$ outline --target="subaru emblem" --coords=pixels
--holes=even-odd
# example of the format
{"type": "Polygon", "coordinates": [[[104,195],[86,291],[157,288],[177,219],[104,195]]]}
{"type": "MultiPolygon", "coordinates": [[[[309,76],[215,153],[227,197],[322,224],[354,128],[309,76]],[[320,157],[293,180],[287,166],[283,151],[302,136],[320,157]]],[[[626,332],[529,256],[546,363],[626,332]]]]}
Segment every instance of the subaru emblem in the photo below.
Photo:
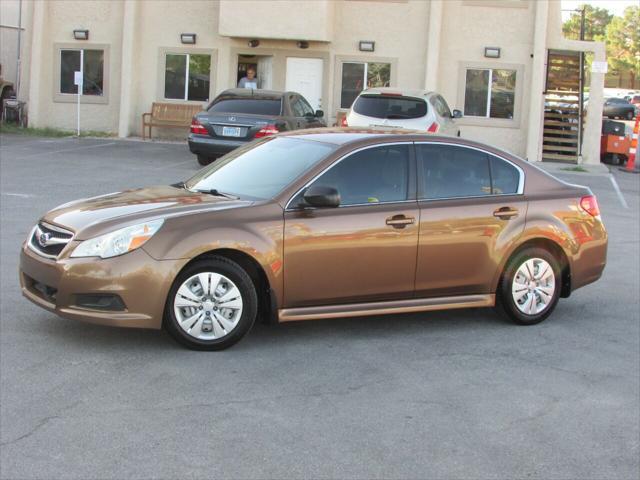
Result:
{"type": "Polygon", "coordinates": [[[51,233],[41,233],[38,238],[38,243],[39,243],[41,247],[45,247],[49,244],[48,243],[52,236],[51,233]]]}

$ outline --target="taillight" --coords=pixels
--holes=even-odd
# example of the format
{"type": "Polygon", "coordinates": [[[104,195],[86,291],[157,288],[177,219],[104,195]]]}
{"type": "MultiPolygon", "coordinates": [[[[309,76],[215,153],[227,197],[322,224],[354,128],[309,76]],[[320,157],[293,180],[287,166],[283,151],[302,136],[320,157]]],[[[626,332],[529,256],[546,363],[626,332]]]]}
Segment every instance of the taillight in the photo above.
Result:
{"type": "Polygon", "coordinates": [[[191,123],[190,132],[194,134],[207,135],[208,135],[208,131],[207,130],[198,120],[194,118],[191,123]]]}
{"type": "Polygon", "coordinates": [[[341,127],[348,127],[348,124],[346,115],[343,117],[342,118],[340,124],[341,127]]]}
{"type": "Polygon", "coordinates": [[[276,125],[274,124],[268,124],[259,130],[254,136],[254,138],[259,138],[268,136],[273,135],[279,133],[279,131],[276,125]]]}
{"type": "Polygon", "coordinates": [[[594,194],[593,195],[585,196],[580,199],[580,207],[591,216],[596,217],[600,216],[600,212],[597,200],[594,194]]]}
{"type": "Polygon", "coordinates": [[[431,133],[435,133],[437,132],[439,128],[439,124],[437,122],[433,122],[429,127],[427,130],[427,132],[431,133]]]}

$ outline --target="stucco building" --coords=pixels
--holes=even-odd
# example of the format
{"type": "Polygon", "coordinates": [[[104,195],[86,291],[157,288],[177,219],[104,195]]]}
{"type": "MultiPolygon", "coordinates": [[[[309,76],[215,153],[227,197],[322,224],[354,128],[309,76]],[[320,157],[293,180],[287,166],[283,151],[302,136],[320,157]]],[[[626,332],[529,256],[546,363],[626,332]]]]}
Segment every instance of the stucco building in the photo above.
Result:
{"type": "MultiPolygon", "coordinates": [[[[463,136],[495,144],[532,160],[557,156],[560,143],[550,142],[558,148],[549,150],[546,138],[551,128],[544,122],[557,121],[544,113],[552,92],[585,88],[591,93],[583,130],[576,127],[575,156],[580,161],[597,163],[604,73],[592,72],[589,85],[584,85],[581,74],[561,68],[552,76],[550,55],[557,55],[554,61],[576,66],[575,52],[591,51],[597,61],[605,60],[604,44],[569,40],[562,38],[560,4],[558,0],[289,0],[125,1],[44,1],[22,2],[24,38],[20,97],[28,102],[29,125],[74,129],[76,120],[73,71],[83,70],[82,129],[109,131],[123,137],[141,134],[140,116],[156,101],[205,104],[222,90],[235,86],[250,64],[258,70],[259,88],[299,90],[314,107],[324,110],[330,125],[365,85],[433,89],[443,94],[451,108],[461,109],[465,116],[458,121],[463,136]],[[550,90],[549,79],[556,82],[550,90]]],[[[577,101],[555,93],[575,107],[575,112],[546,108],[561,120],[577,125],[583,114],[577,101]]],[[[172,135],[172,131],[158,131],[158,135],[172,135]]]]}

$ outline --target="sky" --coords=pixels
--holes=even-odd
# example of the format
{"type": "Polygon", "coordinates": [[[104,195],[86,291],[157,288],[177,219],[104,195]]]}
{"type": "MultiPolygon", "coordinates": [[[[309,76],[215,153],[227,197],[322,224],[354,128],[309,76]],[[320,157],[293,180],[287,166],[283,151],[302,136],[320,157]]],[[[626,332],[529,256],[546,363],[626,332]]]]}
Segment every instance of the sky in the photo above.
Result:
{"type": "MultiPolygon", "coordinates": [[[[615,15],[621,15],[626,7],[640,4],[640,0],[561,0],[561,9],[566,10],[577,9],[582,4],[588,4],[594,6],[594,7],[605,8],[615,15]]],[[[563,19],[564,21],[570,16],[571,12],[566,12],[562,11],[563,19]]]]}

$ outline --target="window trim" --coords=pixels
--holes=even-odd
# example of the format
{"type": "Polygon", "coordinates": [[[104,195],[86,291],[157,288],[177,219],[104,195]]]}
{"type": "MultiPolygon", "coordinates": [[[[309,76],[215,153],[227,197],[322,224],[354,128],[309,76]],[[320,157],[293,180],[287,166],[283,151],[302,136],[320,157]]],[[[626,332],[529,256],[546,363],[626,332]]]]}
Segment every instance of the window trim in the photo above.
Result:
{"type": "Polygon", "coordinates": [[[390,57],[383,57],[360,55],[335,55],[334,73],[333,104],[337,107],[333,110],[347,111],[350,107],[345,108],[341,107],[342,77],[344,63],[386,63],[390,64],[390,77],[389,86],[393,88],[397,85],[397,71],[398,59],[390,57]]]}
{"type": "MultiPolygon", "coordinates": [[[[417,200],[420,202],[428,202],[465,199],[483,199],[496,198],[510,196],[524,196],[525,174],[523,169],[513,162],[502,156],[485,150],[480,148],[462,144],[444,142],[424,141],[417,141],[413,145],[442,145],[463,148],[478,151],[486,155],[495,157],[503,161],[516,168],[519,173],[519,178],[518,187],[516,193],[497,194],[493,193],[493,181],[491,178],[491,187],[492,193],[486,195],[458,196],[435,198],[423,198],[420,196],[424,195],[422,177],[422,171],[418,166],[420,161],[416,150],[415,156],[418,181],[417,192],[417,200]]],[[[489,167],[491,173],[490,160],[488,157],[489,167]]]]}
{"type": "Polygon", "coordinates": [[[110,45],[106,44],[88,43],[80,45],[77,43],[55,43],[53,47],[53,53],[54,57],[53,66],[53,92],[52,97],[54,103],[77,103],[77,93],[63,93],[60,91],[61,73],[61,59],[63,50],[70,50],[81,51],[81,66],[83,69],[82,60],[84,54],[84,50],[103,50],[103,95],[99,96],[95,95],[81,95],[81,104],[109,104],[110,80],[110,45]]]}
{"type": "MultiPolygon", "coordinates": [[[[218,49],[182,47],[160,47],[158,51],[158,59],[156,93],[156,101],[167,103],[173,103],[197,105],[207,105],[215,99],[216,83],[218,68],[218,49]],[[210,63],[209,86],[209,101],[164,98],[165,88],[166,54],[184,55],[182,54],[209,55],[211,59],[210,63]]],[[[185,82],[185,90],[187,91],[189,82],[185,82]]],[[[188,61],[187,63],[187,76],[188,74],[188,61]]]]}
{"type": "MultiPolygon", "coordinates": [[[[316,181],[320,177],[347,158],[362,151],[374,148],[384,147],[396,145],[405,145],[409,147],[409,174],[407,195],[408,199],[404,200],[356,204],[340,205],[336,208],[343,208],[394,204],[413,203],[417,202],[417,191],[416,189],[417,181],[412,182],[412,177],[415,181],[417,175],[416,166],[417,158],[413,147],[416,142],[410,141],[399,141],[395,142],[372,144],[357,148],[346,153],[313,177],[300,188],[290,197],[285,206],[285,212],[290,211],[302,211],[299,207],[290,207],[291,202],[304,190],[316,181]]],[[[309,207],[304,210],[315,210],[317,207],[309,207]]]]}
{"type": "MultiPolygon", "coordinates": [[[[459,62],[458,67],[458,81],[457,100],[456,104],[460,106],[459,110],[464,111],[466,84],[466,72],[468,69],[489,70],[515,70],[516,74],[516,80],[514,96],[514,113],[513,118],[508,119],[472,116],[464,116],[456,120],[456,124],[460,125],[511,128],[520,128],[522,119],[522,99],[525,82],[525,66],[521,64],[515,64],[496,62],[459,62]]],[[[490,93],[488,96],[490,100],[490,93]]]]}

